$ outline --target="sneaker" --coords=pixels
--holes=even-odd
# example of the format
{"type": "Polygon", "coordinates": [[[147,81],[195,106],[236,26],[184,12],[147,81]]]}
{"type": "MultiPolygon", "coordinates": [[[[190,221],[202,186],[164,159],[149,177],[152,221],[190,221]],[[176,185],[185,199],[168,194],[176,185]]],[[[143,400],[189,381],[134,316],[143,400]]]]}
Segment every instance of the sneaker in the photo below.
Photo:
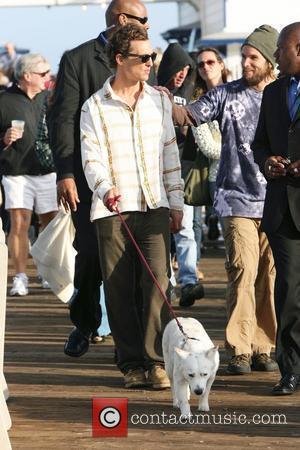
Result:
{"type": "Polygon", "coordinates": [[[142,368],[134,368],[136,369],[131,369],[126,373],[124,375],[124,380],[125,388],[131,388],[144,387],[148,385],[146,378],[144,369],[142,368]]]}
{"type": "Polygon", "coordinates": [[[181,289],[181,295],[180,299],[179,304],[182,307],[188,307],[193,305],[195,301],[200,299],[204,297],[204,289],[203,285],[199,282],[195,284],[189,284],[185,286],[181,289]]]}
{"type": "Polygon", "coordinates": [[[153,365],[150,369],[148,373],[148,384],[154,389],[165,389],[170,387],[170,382],[168,377],[164,368],[158,365],[153,365]]]}
{"type": "Polygon", "coordinates": [[[218,217],[215,215],[211,215],[208,219],[208,232],[207,236],[209,240],[213,241],[218,239],[220,235],[220,232],[218,226],[218,217]]]}
{"type": "Polygon", "coordinates": [[[241,374],[250,373],[251,371],[251,365],[250,367],[251,362],[251,358],[250,354],[239,354],[241,355],[236,355],[232,357],[227,367],[227,373],[232,374],[241,374]]]}
{"type": "Polygon", "coordinates": [[[17,295],[19,296],[23,296],[28,295],[28,279],[26,275],[24,274],[17,274],[13,279],[13,285],[10,291],[10,295],[13,296],[17,295]]]}
{"type": "Polygon", "coordinates": [[[272,372],[278,370],[278,364],[266,353],[259,353],[261,354],[256,354],[252,356],[252,363],[251,368],[254,370],[259,371],[263,371],[272,372]]]}

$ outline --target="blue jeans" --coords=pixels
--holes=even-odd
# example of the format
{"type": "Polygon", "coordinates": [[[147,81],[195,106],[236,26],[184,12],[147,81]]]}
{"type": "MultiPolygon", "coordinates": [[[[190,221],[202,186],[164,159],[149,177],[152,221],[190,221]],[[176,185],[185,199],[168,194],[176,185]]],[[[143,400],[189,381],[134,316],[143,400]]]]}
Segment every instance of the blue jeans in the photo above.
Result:
{"type": "Polygon", "coordinates": [[[196,272],[197,256],[197,246],[196,242],[193,228],[194,208],[193,206],[184,205],[184,214],[182,224],[182,229],[176,234],[174,236],[176,247],[176,253],[178,265],[178,281],[182,287],[188,284],[196,284],[198,280],[196,272]]]}
{"type": "Polygon", "coordinates": [[[199,262],[201,257],[201,253],[202,235],[202,207],[200,206],[196,206],[198,207],[193,207],[193,225],[194,235],[196,243],[197,249],[197,262],[199,262]]]}

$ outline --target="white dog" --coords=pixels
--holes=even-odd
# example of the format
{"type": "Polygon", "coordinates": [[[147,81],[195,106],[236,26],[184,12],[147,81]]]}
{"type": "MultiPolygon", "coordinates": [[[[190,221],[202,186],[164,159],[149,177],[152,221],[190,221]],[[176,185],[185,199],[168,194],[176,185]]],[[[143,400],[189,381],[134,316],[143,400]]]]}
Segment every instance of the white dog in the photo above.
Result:
{"type": "Polygon", "coordinates": [[[219,356],[218,347],[214,347],[214,345],[200,322],[193,318],[184,318],[180,317],[178,319],[185,333],[188,337],[194,339],[188,339],[183,335],[174,319],[168,323],[164,331],[162,342],[165,367],[168,376],[170,380],[173,398],[173,406],[180,408],[181,416],[190,416],[191,412],[189,402],[190,392],[194,393],[200,397],[198,407],[199,411],[209,411],[208,396],[219,366],[219,356]]]}

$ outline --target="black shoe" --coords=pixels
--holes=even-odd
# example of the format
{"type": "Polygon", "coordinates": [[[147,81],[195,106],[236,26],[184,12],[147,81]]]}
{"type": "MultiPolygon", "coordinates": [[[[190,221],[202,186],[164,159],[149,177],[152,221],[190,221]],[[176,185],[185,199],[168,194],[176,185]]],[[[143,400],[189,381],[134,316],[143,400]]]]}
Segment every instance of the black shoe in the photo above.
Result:
{"type": "Polygon", "coordinates": [[[259,353],[261,354],[256,354],[252,356],[252,364],[251,366],[252,370],[259,371],[263,371],[272,372],[278,370],[278,364],[266,353],[259,353]]]}
{"type": "Polygon", "coordinates": [[[84,335],[81,331],[76,328],[74,329],[73,329],[64,345],[64,353],[69,356],[74,357],[79,357],[83,355],[88,351],[89,347],[89,338],[84,335]]]}
{"type": "Polygon", "coordinates": [[[226,370],[228,374],[239,375],[245,374],[251,372],[251,368],[250,364],[251,362],[251,358],[250,354],[239,354],[241,355],[236,355],[232,357],[228,365],[226,370]]]}
{"type": "Polygon", "coordinates": [[[195,301],[200,299],[204,297],[204,289],[203,285],[199,282],[195,284],[189,284],[185,286],[181,289],[181,295],[180,299],[179,304],[182,307],[188,307],[193,305],[195,301]]]}
{"type": "Polygon", "coordinates": [[[208,232],[207,236],[209,240],[216,240],[219,238],[220,234],[220,232],[218,226],[218,217],[214,215],[211,215],[208,219],[208,232]]]}
{"type": "Polygon", "coordinates": [[[297,384],[298,384],[300,380],[300,376],[299,375],[291,374],[287,374],[283,376],[278,384],[276,384],[272,390],[272,394],[275,395],[290,395],[294,393],[297,389],[297,384]]]}

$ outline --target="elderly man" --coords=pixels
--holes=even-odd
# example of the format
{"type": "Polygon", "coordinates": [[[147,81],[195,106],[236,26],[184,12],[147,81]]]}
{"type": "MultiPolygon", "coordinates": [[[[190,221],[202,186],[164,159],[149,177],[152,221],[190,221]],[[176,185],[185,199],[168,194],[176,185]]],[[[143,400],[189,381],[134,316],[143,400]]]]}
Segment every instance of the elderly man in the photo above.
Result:
{"type": "Polygon", "coordinates": [[[8,238],[8,246],[15,270],[15,275],[10,295],[28,295],[28,279],[26,273],[26,267],[28,255],[28,233],[33,207],[40,218],[42,227],[46,226],[56,213],[57,209],[56,182],[56,176],[53,164],[45,165],[40,157],[42,155],[38,152],[39,136],[39,130],[43,121],[46,98],[46,83],[50,78],[50,66],[43,56],[36,54],[28,54],[19,58],[16,64],[14,72],[16,83],[0,96],[0,129],[1,141],[0,170],[3,177],[2,181],[5,192],[5,208],[9,211],[10,219],[10,230],[8,238]],[[25,123],[24,131],[17,127],[16,119],[25,123]]]}
{"type": "Polygon", "coordinates": [[[300,21],[286,26],[280,34],[275,55],[282,76],[265,89],[259,121],[253,147],[255,159],[268,180],[267,189],[262,225],[262,229],[266,232],[273,252],[276,270],[275,293],[275,306],[278,328],[276,343],[276,357],[282,377],[280,381],[273,389],[272,394],[277,395],[285,395],[294,393],[300,380],[300,282],[299,277],[300,255],[300,102],[300,21]]]}
{"type": "Polygon", "coordinates": [[[273,56],[276,46],[278,32],[269,25],[262,25],[247,37],[242,46],[242,61],[243,75],[241,79],[213,89],[193,103],[184,108],[173,107],[175,120],[180,125],[196,123],[198,125],[209,121],[218,120],[222,136],[222,146],[219,170],[216,182],[216,190],[214,206],[219,216],[224,218],[225,231],[226,267],[228,280],[227,297],[228,322],[226,329],[226,345],[232,355],[227,370],[229,374],[245,374],[252,370],[273,371],[277,369],[277,364],[270,357],[270,352],[275,343],[276,325],[273,294],[275,273],[272,253],[266,236],[260,229],[260,225],[264,203],[266,182],[253,158],[251,147],[255,132],[264,88],[275,79],[274,70],[275,61],[273,56]]]}
{"type": "Polygon", "coordinates": [[[58,196],[64,203],[68,203],[73,213],[72,215],[76,231],[74,246],[78,252],[76,259],[74,285],[77,293],[72,299],[70,306],[70,317],[75,327],[65,344],[64,351],[67,355],[77,357],[82,355],[88,350],[90,334],[95,334],[101,319],[101,313],[99,303],[99,290],[102,278],[98,260],[97,242],[94,227],[90,221],[89,215],[92,194],[86,182],[82,169],[80,149],[79,121],[81,106],[90,96],[102,87],[105,81],[113,72],[109,64],[106,52],[107,38],[112,32],[128,23],[134,23],[148,30],[147,11],[143,3],[139,0],[114,0],[109,4],[106,14],[107,30],[95,38],[65,53],[62,58],[57,78],[52,107],[49,118],[50,126],[50,137],[57,169],[58,186],[58,196]]]}
{"type": "Polygon", "coordinates": [[[108,79],[101,90],[96,93],[83,105],[81,117],[82,151],[82,161],[88,184],[93,193],[91,220],[95,221],[97,233],[108,315],[118,354],[118,366],[124,374],[125,387],[129,388],[149,385],[156,389],[169,388],[169,381],[163,368],[162,349],[162,332],[169,318],[167,307],[144,266],[137,270],[138,255],[127,235],[115,210],[117,205],[140,247],[148,263],[163,289],[167,290],[168,285],[170,234],[170,224],[173,232],[177,232],[181,227],[183,204],[183,183],[170,102],[165,95],[152,88],[146,83],[156,55],[153,50],[146,31],[135,25],[128,25],[116,32],[110,41],[109,53],[111,65],[116,68],[116,75],[108,79]],[[132,310],[136,297],[137,284],[142,288],[142,317],[132,310]],[[148,371],[148,380],[144,373],[148,371]]]}

